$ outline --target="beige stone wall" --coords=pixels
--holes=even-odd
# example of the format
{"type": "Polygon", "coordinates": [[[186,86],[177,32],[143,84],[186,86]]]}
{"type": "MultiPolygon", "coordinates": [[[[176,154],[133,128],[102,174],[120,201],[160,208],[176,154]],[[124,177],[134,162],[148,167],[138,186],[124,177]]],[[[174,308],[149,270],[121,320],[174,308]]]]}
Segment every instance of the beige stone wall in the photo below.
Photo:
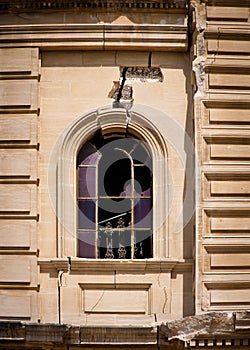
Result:
{"type": "MultiPolygon", "coordinates": [[[[2,14],[1,68],[3,76],[0,84],[1,92],[1,141],[3,146],[0,151],[1,177],[3,185],[1,208],[3,215],[1,226],[1,238],[4,264],[0,274],[0,285],[3,295],[1,317],[46,322],[58,322],[96,324],[128,324],[149,324],[156,319],[173,318],[193,313],[192,292],[192,246],[193,224],[183,225],[183,221],[190,222],[193,212],[184,220],[186,206],[192,204],[192,197],[182,204],[185,193],[185,176],[187,165],[193,158],[185,156],[185,136],[192,138],[192,104],[191,63],[187,49],[187,20],[185,7],[173,10],[155,10],[149,15],[146,9],[127,11],[96,11],[73,13],[56,11],[43,13],[2,14]],[[155,176],[155,187],[164,186],[161,203],[155,216],[157,222],[163,217],[159,230],[161,238],[155,238],[154,260],[123,264],[87,261],[76,258],[76,232],[68,231],[63,236],[57,207],[54,202],[61,180],[56,177],[53,166],[57,163],[60,152],[56,153],[56,145],[69,126],[92,111],[108,106],[112,109],[113,100],[108,97],[114,82],[120,80],[121,68],[128,66],[145,67],[149,66],[161,68],[164,82],[133,82],[133,105],[156,129],[161,131],[167,147],[166,163],[169,171],[159,185],[155,176]],[[168,174],[172,178],[170,183],[167,178],[168,174]]],[[[73,200],[76,196],[75,179],[71,179],[73,200]]],[[[76,225],[74,214],[70,220],[76,225]]],[[[75,213],[65,213],[65,218],[75,213]]]]}
{"type": "MultiPolygon", "coordinates": [[[[146,66],[148,59],[148,53],[124,52],[100,52],[43,52],[42,57],[42,64],[40,88],[41,100],[40,167],[41,171],[40,182],[40,187],[44,196],[48,190],[47,185],[48,168],[51,154],[58,139],[69,125],[92,110],[106,106],[112,106],[113,100],[107,97],[115,81],[120,79],[120,67],[129,66],[146,66]]],[[[170,210],[170,229],[173,233],[176,228],[176,217],[182,214],[182,198],[184,190],[184,178],[186,165],[181,162],[186,159],[179,156],[178,151],[183,149],[185,133],[190,135],[192,122],[188,109],[191,102],[190,67],[188,55],[178,54],[162,54],[157,52],[152,54],[152,65],[160,65],[164,78],[163,82],[147,83],[133,83],[134,103],[154,108],[156,112],[149,116],[150,120],[162,133],[168,145],[168,161],[173,183],[171,184],[174,195],[170,210]],[[173,133],[175,124],[179,133],[178,137],[183,137],[177,140],[173,133]],[[168,119],[164,119],[163,114],[173,121],[173,125],[168,125],[168,119]],[[170,141],[166,138],[173,137],[170,141]],[[178,176],[174,175],[178,172],[178,176]]],[[[50,235],[49,249],[45,240],[45,247],[41,246],[40,253],[42,257],[49,257],[55,255],[55,237],[50,235]]],[[[177,242],[172,248],[173,252],[171,256],[183,258],[182,245],[182,232],[180,227],[179,237],[172,236],[177,242]]],[[[46,202],[44,197],[41,212],[42,218],[46,215],[51,205],[48,198],[46,202]]],[[[53,211],[44,221],[44,225],[48,225],[49,216],[51,218],[50,223],[55,227],[55,217],[53,211]]],[[[43,230],[43,222],[40,229],[43,230]]],[[[188,258],[192,257],[189,252],[188,258]]]]}
{"type": "Polygon", "coordinates": [[[203,5],[197,7],[197,24],[202,34],[198,35],[197,58],[194,62],[197,79],[201,84],[195,98],[196,142],[196,149],[198,157],[197,190],[197,222],[196,233],[197,237],[196,266],[196,313],[218,310],[243,310],[250,306],[249,279],[250,273],[249,244],[249,192],[250,188],[249,175],[249,135],[250,118],[249,110],[250,106],[249,93],[249,40],[247,36],[249,29],[249,9],[245,3],[239,4],[227,1],[216,4],[209,0],[207,6],[203,5]]]}
{"type": "MultiPolygon", "coordinates": [[[[173,198],[169,207],[170,214],[165,213],[165,218],[169,224],[163,234],[170,238],[162,244],[167,245],[167,252],[161,257],[174,259],[184,265],[175,270],[172,282],[168,263],[165,272],[160,262],[154,267],[146,269],[146,275],[140,270],[144,267],[134,267],[132,276],[128,267],[119,272],[122,267],[111,264],[108,274],[106,264],[99,262],[94,273],[88,274],[88,268],[92,270],[90,262],[75,270],[74,264],[63,268],[63,283],[61,289],[61,315],[63,322],[77,322],[102,323],[104,319],[109,324],[127,322],[152,322],[152,313],[162,318],[164,313],[171,318],[180,317],[184,314],[192,314],[192,286],[191,263],[186,264],[184,259],[192,259],[192,237],[193,227],[192,222],[188,229],[183,229],[182,225],[177,223],[178,216],[182,222],[183,208],[184,182],[186,165],[178,152],[183,147],[185,135],[191,133],[191,122],[190,109],[192,90],[190,82],[191,77],[189,55],[154,52],[151,58],[151,65],[160,67],[164,78],[162,82],[133,83],[134,104],[145,110],[145,114],[166,139],[168,150],[168,165],[173,181],[166,192],[173,191],[173,198]],[[90,311],[105,290],[103,305],[99,304],[97,310],[90,311]],[[120,286],[120,291],[114,290],[114,278],[120,286]],[[132,303],[133,298],[141,299],[137,306],[132,303]],[[130,296],[131,302],[125,298],[128,292],[130,296]],[[173,134],[177,127],[178,136],[173,134]],[[189,298],[189,304],[184,303],[189,298]],[[168,121],[173,121],[171,126],[168,121]],[[68,302],[73,295],[73,300],[68,302]]],[[[48,173],[52,155],[58,139],[68,126],[91,111],[106,106],[112,107],[113,100],[108,97],[114,81],[119,80],[121,66],[148,66],[149,52],[125,52],[81,51],[71,52],[42,52],[42,62],[40,88],[41,103],[40,126],[40,167],[41,221],[38,226],[43,235],[39,245],[41,269],[45,273],[45,262],[56,256],[60,245],[57,241],[57,221],[48,186],[48,173]]],[[[57,313],[55,285],[57,276],[54,276],[54,283],[48,285],[48,276],[42,274],[43,283],[40,291],[42,303],[41,322],[56,322],[57,313]],[[48,303],[54,308],[54,312],[45,312],[48,303]],[[48,292],[54,299],[54,304],[47,298],[48,292]]],[[[76,239],[72,235],[64,245],[62,257],[76,257],[76,239]]],[[[73,198],[76,193],[73,185],[73,198]]]]}
{"type": "MultiPolygon", "coordinates": [[[[92,17],[83,12],[59,11],[13,14],[1,13],[0,66],[0,255],[0,318],[6,320],[18,320],[91,325],[137,324],[144,325],[208,311],[239,311],[249,308],[249,248],[249,188],[249,152],[250,148],[249,117],[249,9],[232,1],[191,1],[189,26],[195,30],[189,53],[186,9],[155,11],[149,16],[148,11],[111,12],[109,16],[103,11],[92,13],[92,17]],[[65,185],[55,170],[55,165],[59,166],[58,173],[63,174],[60,149],[56,148],[58,139],[66,141],[68,128],[92,113],[103,128],[108,128],[107,113],[111,113],[113,100],[109,96],[114,81],[119,81],[121,69],[126,66],[160,67],[163,77],[163,82],[134,82],[130,128],[145,117],[161,133],[167,147],[166,163],[168,171],[155,175],[155,186],[164,186],[163,198],[158,203],[155,219],[162,215],[165,219],[155,243],[154,259],[146,261],[88,261],[76,257],[76,232],[62,229],[64,223],[58,220],[58,207],[63,205],[58,194],[65,185]],[[193,304],[193,261],[194,253],[196,258],[195,273],[196,311],[193,304]],[[193,218],[195,195],[196,199],[196,229],[193,218]],[[193,68],[197,82],[191,74],[193,68]]],[[[64,217],[76,227],[75,211],[64,210],[64,217]]],[[[71,172],[70,184],[72,199],[76,200],[75,172],[71,172]]],[[[119,111],[119,127],[124,128],[125,109],[119,111]]],[[[110,124],[114,129],[115,121],[111,114],[110,124]]],[[[72,168],[77,150],[73,149],[72,168]]]]}
{"type": "Polygon", "coordinates": [[[37,48],[15,49],[0,49],[0,126],[1,130],[0,137],[0,160],[1,164],[0,173],[0,250],[0,309],[1,319],[21,319],[29,321],[37,321],[38,315],[38,303],[37,294],[38,286],[37,257],[39,248],[37,244],[38,236],[39,196],[38,180],[39,176],[38,161],[38,136],[39,90],[38,78],[40,70],[39,53],[37,48]]]}

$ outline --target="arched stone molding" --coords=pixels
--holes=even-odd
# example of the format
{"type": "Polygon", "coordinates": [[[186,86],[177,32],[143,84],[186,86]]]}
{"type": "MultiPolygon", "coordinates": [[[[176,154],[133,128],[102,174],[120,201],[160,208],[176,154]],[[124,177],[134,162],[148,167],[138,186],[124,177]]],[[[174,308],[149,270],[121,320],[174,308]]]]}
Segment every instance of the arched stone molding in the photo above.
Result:
{"type": "MultiPolygon", "coordinates": [[[[133,135],[144,141],[148,144],[152,155],[153,165],[153,219],[154,259],[165,258],[170,258],[169,242],[168,215],[169,210],[168,189],[167,145],[162,135],[156,126],[148,119],[150,111],[152,114],[152,109],[148,110],[146,106],[134,106],[130,111],[120,108],[104,107],[93,111],[78,118],[62,135],[51,157],[50,178],[50,188],[53,183],[52,178],[56,171],[56,178],[54,203],[55,203],[57,219],[57,254],[59,258],[72,256],[76,256],[77,214],[76,187],[76,159],[78,152],[84,143],[90,139],[96,131],[100,131],[105,138],[109,134],[122,136],[128,134],[133,135]]],[[[159,111],[154,110],[156,115],[159,111]]],[[[53,200],[53,192],[51,196],[53,200]]]]}

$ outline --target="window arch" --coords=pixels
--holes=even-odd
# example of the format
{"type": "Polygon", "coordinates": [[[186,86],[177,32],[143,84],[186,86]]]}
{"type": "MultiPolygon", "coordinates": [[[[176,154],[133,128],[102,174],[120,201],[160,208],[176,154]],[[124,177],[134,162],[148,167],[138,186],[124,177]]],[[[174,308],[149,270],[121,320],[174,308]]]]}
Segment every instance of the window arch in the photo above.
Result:
{"type": "Polygon", "coordinates": [[[145,142],[133,137],[100,138],[94,137],[83,145],[77,157],[78,195],[78,256],[86,258],[127,259],[152,258],[152,161],[150,152],[145,142]]]}
{"type": "Polygon", "coordinates": [[[90,143],[94,135],[99,134],[105,141],[106,145],[118,139],[131,137],[135,140],[145,143],[147,149],[150,155],[152,167],[152,187],[151,200],[152,206],[151,215],[152,242],[151,246],[153,251],[148,256],[153,256],[153,258],[166,258],[171,257],[171,249],[168,224],[168,177],[167,154],[167,146],[164,138],[155,124],[149,119],[162,120],[166,119],[164,113],[146,106],[138,105],[134,105],[129,112],[125,109],[121,108],[104,107],[93,111],[79,118],[70,125],[64,132],[58,141],[52,153],[50,161],[49,177],[50,195],[56,209],[57,225],[57,245],[58,257],[78,256],[79,251],[78,246],[78,179],[77,174],[81,150],[89,141],[90,143]],[[52,175],[56,173],[56,178],[52,175]]]}

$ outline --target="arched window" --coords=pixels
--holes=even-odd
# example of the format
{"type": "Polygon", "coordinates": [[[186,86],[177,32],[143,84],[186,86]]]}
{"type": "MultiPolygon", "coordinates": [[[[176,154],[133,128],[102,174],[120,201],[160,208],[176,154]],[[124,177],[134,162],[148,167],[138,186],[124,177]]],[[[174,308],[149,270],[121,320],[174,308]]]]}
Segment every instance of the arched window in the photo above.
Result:
{"type": "MultiPolygon", "coordinates": [[[[119,259],[119,254],[127,259],[139,259],[152,257],[157,260],[171,257],[171,238],[169,233],[168,218],[169,209],[168,162],[167,145],[165,139],[159,130],[161,126],[158,122],[166,119],[165,114],[145,106],[134,106],[130,111],[120,108],[103,107],[88,113],[74,121],[62,134],[51,155],[49,170],[49,183],[51,200],[56,211],[57,222],[56,231],[58,257],[74,257],[99,258],[105,261],[105,256],[108,257],[107,246],[111,244],[114,259],[119,259]],[[124,238],[126,243],[121,243],[124,238]]],[[[84,263],[85,259],[77,259],[79,264],[84,263]]]]}
{"type": "Polygon", "coordinates": [[[95,136],[82,146],[78,154],[77,161],[78,191],[77,197],[78,203],[78,256],[86,258],[117,259],[138,259],[151,258],[153,254],[152,223],[152,158],[146,143],[133,137],[100,138],[95,136]]]}

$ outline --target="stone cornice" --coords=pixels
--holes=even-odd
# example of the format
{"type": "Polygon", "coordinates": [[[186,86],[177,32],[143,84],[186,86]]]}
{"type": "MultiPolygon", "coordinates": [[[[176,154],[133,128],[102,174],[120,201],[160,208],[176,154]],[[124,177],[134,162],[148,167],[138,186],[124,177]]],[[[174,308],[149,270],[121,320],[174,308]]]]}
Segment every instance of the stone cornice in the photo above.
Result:
{"type": "Polygon", "coordinates": [[[39,265],[41,269],[46,270],[57,269],[55,270],[62,271],[68,271],[69,267],[69,259],[67,258],[59,258],[51,259],[43,258],[39,258],[38,261],[38,265],[39,265]]]}
{"type": "Polygon", "coordinates": [[[33,24],[31,25],[4,25],[0,26],[1,37],[0,42],[0,47],[39,47],[42,49],[76,49],[115,50],[142,50],[183,51],[187,50],[187,25],[136,24],[132,25],[124,24],[54,24],[50,25],[44,24],[33,24]]]}
{"type": "Polygon", "coordinates": [[[148,0],[144,1],[140,0],[92,0],[94,1],[86,0],[35,0],[37,1],[29,0],[6,0],[0,2],[0,10],[4,11],[18,12],[29,11],[50,10],[79,9],[104,8],[115,9],[127,8],[150,9],[185,9],[187,6],[187,0],[148,0]]]}
{"type": "Polygon", "coordinates": [[[83,326],[77,325],[31,323],[4,321],[0,321],[0,341],[6,348],[10,348],[15,344],[20,349],[30,349],[30,345],[34,349],[39,346],[39,349],[47,349],[47,345],[80,346],[92,346],[107,349],[107,346],[117,346],[122,345],[124,349],[140,346],[156,346],[156,348],[168,350],[175,348],[181,349],[188,348],[203,349],[204,346],[213,348],[228,346],[232,349],[239,349],[239,346],[249,346],[250,313],[246,312],[227,313],[216,312],[199,315],[190,316],[180,319],[161,323],[157,322],[153,322],[150,326],[130,326],[126,325],[120,326],[95,326],[87,325],[83,326]],[[176,347],[172,346],[176,343],[176,347]]]}

